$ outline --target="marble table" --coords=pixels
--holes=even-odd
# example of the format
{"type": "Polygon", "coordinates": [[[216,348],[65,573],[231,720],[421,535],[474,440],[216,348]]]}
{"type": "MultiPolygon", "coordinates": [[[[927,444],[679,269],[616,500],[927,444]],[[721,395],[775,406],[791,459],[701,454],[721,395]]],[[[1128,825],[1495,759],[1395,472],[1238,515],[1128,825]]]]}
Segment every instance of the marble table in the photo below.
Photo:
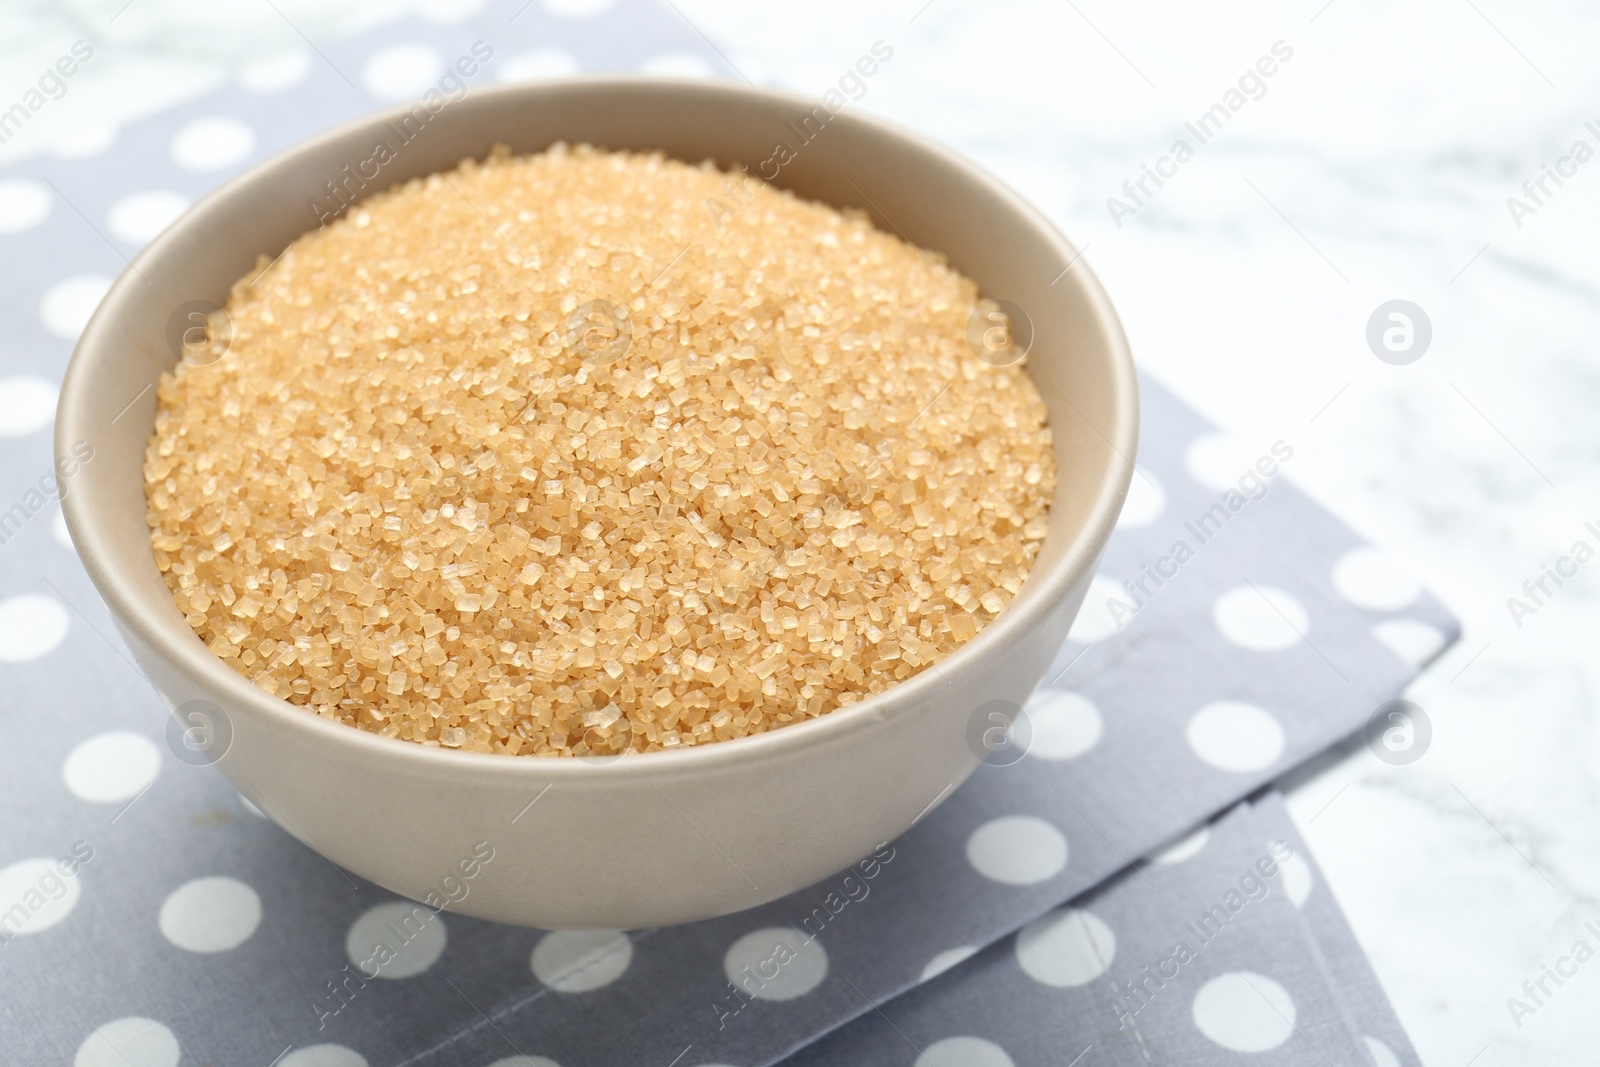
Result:
{"type": "MultiPolygon", "coordinates": [[[[1600,964],[1560,963],[1600,909],[1600,733],[1596,732],[1595,581],[1574,543],[1600,547],[1600,424],[1589,405],[1600,401],[1600,262],[1592,247],[1600,217],[1599,11],[1560,0],[1536,10],[1496,0],[1446,0],[1397,8],[1371,0],[1297,0],[1281,5],[1112,4],[1106,0],[898,0],[874,4],[817,0],[783,10],[725,0],[671,1],[750,81],[820,96],[880,40],[894,53],[852,106],[902,122],[972,155],[1031,198],[1076,240],[1116,301],[1141,364],[1250,447],[1284,438],[1296,451],[1284,474],[1366,536],[1405,558],[1464,622],[1466,636],[1409,693],[1432,721],[1432,744],[1416,763],[1391,767],[1358,744],[1327,755],[1291,781],[1291,808],[1426,1064],[1449,1067],[1565,1062],[1600,1038],[1600,964]],[[1408,364],[1377,358],[1367,326],[1381,304],[1412,301],[1432,326],[1428,350],[1408,364]],[[1533,1001],[1547,964],[1575,972],[1533,1001]]],[[[422,8],[472,10],[473,0],[295,0],[217,5],[171,0],[61,0],[0,13],[0,96],[19,94],[77,38],[93,40],[97,52],[63,97],[0,147],[0,164],[33,152],[71,151],[72,138],[199,94],[264,58],[347,35],[422,8]]],[[[532,0],[579,19],[607,0],[532,0]]],[[[560,68],[559,55],[524,61],[522,72],[560,68]]]]}

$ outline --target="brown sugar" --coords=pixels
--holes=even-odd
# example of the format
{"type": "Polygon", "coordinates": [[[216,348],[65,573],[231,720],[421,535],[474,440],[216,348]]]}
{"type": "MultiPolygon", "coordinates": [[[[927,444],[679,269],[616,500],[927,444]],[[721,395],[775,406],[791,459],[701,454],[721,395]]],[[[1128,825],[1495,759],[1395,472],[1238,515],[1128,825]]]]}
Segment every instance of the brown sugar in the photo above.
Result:
{"type": "Polygon", "coordinates": [[[332,720],[417,743],[515,755],[589,755],[676,748],[736,738],[825,714],[929,668],[976,634],[1018,591],[1043,539],[1055,472],[1044,405],[1021,364],[976,358],[966,333],[979,297],[974,283],[867,220],[704,165],[562,145],[518,158],[503,150],[368,199],[235,284],[226,307],[232,342],[215,363],[182,363],[163,379],[144,471],[154,557],[187,621],[215,654],[266,691],[332,720]]]}

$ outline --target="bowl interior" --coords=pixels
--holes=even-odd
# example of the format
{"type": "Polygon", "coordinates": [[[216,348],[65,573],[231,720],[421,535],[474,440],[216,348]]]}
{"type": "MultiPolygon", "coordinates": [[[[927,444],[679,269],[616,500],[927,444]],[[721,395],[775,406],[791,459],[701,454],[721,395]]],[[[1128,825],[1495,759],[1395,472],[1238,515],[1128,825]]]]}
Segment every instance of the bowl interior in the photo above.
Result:
{"type": "MultiPolygon", "coordinates": [[[[517,764],[575,761],[510,761],[395,742],[318,719],[260,692],[207,651],[176,609],[151,556],[141,466],[156,407],[154,384],[177,360],[168,339],[174,315],[194,301],[224,302],[231,284],[265,256],[271,260],[334,205],[336,188],[352,200],[485,154],[497,142],[525,154],[563,140],[615,149],[659,150],[684,161],[739,166],[809,199],[866,210],[881,229],[943,254],[988,296],[1009,300],[1028,314],[1034,335],[1027,367],[1048,406],[1059,473],[1047,537],[1028,582],[1001,616],[941,666],[955,671],[1037,619],[1093,563],[1126,493],[1136,435],[1136,392],[1125,340],[1101,288],[1067,241],[1009,190],[958,157],[890,126],[846,111],[833,116],[810,101],[736,86],[612,77],[478,90],[432,115],[403,108],[362,119],[302,143],[239,176],[199,203],[149,246],[116,283],[84,332],[63,389],[57,428],[58,452],[87,440],[97,458],[62,481],[64,506],[75,544],[118,622],[233,702],[272,714],[292,714],[348,744],[409,749],[408,759],[490,762],[503,774],[517,764]],[[374,169],[379,144],[393,157],[374,169]]],[[[807,736],[867,722],[900,688],[935,685],[924,673],[849,709],[762,735],[678,753],[653,753],[612,766],[618,773],[658,760],[706,762],[777,745],[804,744],[807,736]]]]}

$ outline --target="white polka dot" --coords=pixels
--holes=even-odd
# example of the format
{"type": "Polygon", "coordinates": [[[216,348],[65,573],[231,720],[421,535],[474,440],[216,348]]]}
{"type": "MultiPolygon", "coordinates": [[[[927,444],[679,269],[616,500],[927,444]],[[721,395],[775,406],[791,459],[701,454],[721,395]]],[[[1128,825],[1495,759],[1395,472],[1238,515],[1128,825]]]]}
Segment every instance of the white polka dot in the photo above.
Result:
{"type": "Polygon", "coordinates": [[[417,12],[421,17],[436,24],[454,25],[464,22],[478,15],[489,6],[490,0],[424,0],[417,12]]]}
{"type": "Polygon", "coordinates": [[[1152,523],[1164,512],[1167,495],[1157,478],[1138,467],[1131,480],[1128,493],[1116,524],[1119,529],[1141,528],[1152,523]]]}
{"type": "Polygon", "coordinates": [[[1402,1067],[1400,1059],[1387,1044],[1373,1037],[1367,1036],[1363,1039],[1377,1067],[1402,1067]]]}
{"type": "Polygon", "coordinates": [[[1102,717],[1093,703],[1076,692],[1046,688],[1035,693],[1023,711],[1032,735],[1027,754],[1035,758],[1056,761],[1077,758],[1092,749],[1103,735],[1102,717]]]}
{"type": "Polygon", "coordinates": [[[189,206],[188,199],[176,193],[162,190],[132,193],[115,202],[108,212],[107,227],[112,235],[134,244],[146,243],[162,231],[189,206]]]}
{"type": "Polygon", "coordinates": [[[8,865],[0,870],[0,933],[7,937],[16,934],[33,934],[58,924],[70,914],[79,899],[81,887],[76,873],[64,874],[58,861],[44,858],[28,858],[8,865]]]}
{"type": "Polygon", "coordinates": [[[115,143],[117,132],[115,127],[101,124],[81,127],[59,136],[51,143],[50,152],[59,158],[74,160],[86,159],[102,154],[115,143]]]}
{"type": "Polygon", "coordinates": [[[196,953],[214,953],[232,949],[247,940],[259,925],[262,915],[260,899],[253,889],[237,879],[223,876],[210,876],[189,881],[168,895],[160,908],[158,925],[163,936],[177,947],[196,953]]]}
{"type": "Polygon", "coordinates": [[[243,66],[237,74],[239,85],[252,92],[266,94],[284,91],[305,81],[310,74],[313,64],[311,52],[301,49],[292,49],[258,59],[243,66]]]}
{"type": "Polygon", "coordinates": [[[940,952],[925,965],[920,976],[921,981],[925,982],[954,967],[977,953],[977,948],[973,946],[961,946],[940,952]]]}
{"type": "Polygon", "coordinates": [[[1253,468],[1256,458],[1235,439],[1225,434],[1213,432],[1197,437],[1186,450],[1185,464],[1191,475],[1204,486],[1220,491],[1237,490],[1240,478],[1253,468]]]}
{"type": "Polygon", "coordinates": [[[1048,880],[1063,870],[1067,863],[1068,849],[1066,840],[1058,829],[1044,820],[1033,816],[1007,816],[991,820],[976,830],[969,838],[966,848],[968,862],[984,877],[1008,885],[1031,885],[1048,880]]]}
{"type": "Polygon", "coordinates": [[[398,44],[383,48],[373,53],[362,66],[361,81],[367,91],[380,99],[392,101],[411,100],[422,96],[427,90],[435,88],[446,67],[445,59],[435,48],[419,44],[398,44]]]}
{"type": "Polygon", "coordinates": [[[99,734],[77,745],[63,762],[62,773],[67,788],[78,798],[93,803],[120,803],[131,799],[149,786],[159,774],[161,763],[160,751],[156,744],[141,734],[119,730],[99,734]]]}
{"type": "Polygon", "coordinates": [[[58,392],[52,383],[34,376],[19,375],[0,379],[0,437],[14,437],[33,433],[49,425],[53,419],[58,392]]]}
{"type": "Polygon", "coordinates": [[[701,57],[686,53],[666,53],[646,59],[639,66],[640,72],[661,76],[684,78],[710,78],[714,76],[714,70],[710,64],[701,57]]]}
{"type": "Polygon", "coordinates": [[[1258,651],[1275,651],[1290,648],[1302,641],[1310,626],[1309,617],[1300,602],[1290,594],[1275,587],[1257,584],[1236,587],[1219,597],[1213,606],[1213,620],[1223,637],[1241,647],[1258,651]]]}
{"type": "Polygon", "coordinates": [[[540,1056],[526,1056],[518,1055],[494,1061],[489,1067],[561,1067],[556,1061],[540,1056]]]}
{"type": "Polygon", "coordinates": [[[53,334],[68,340],[76,340],[111,285],[112,279],[98,275],[77,275],[65,279],[46,290],[40,305],[40,316],[45,327],[53,334]]]}
{"type": "Polygon", "coordinates": [[[1292,854],[1286,859],[1279,861],[1279,869],[1283,879],[1284,891],[1289,900],[1298,908],[1303,906],[1312,891],[1314,882],[1312,870],[1305,858],[1298,854],[1292,854]]]}
{"type": "Polygon", "coordinates": [[[724,959],[725,975],[744,995],[768,1001],[787,1001],[803,996],[822,982],[828,971],[827,955],[816,938],[805,942],[794,929],[787,927],[772,927],[757,930],[742,937],[729,948],[724,959]]]}
{"type": "Polygon", "coordinates": [[[1018,933],[1015,944],[1017,962],[1024,972],[1036,982],[1055,987],[1075,987],[1085,985],[1105,973],[1115,955],[1116,939],[1110,927],[1098,917],[1085,910],[1061,907],[1023,927],[1018,933]]]}
{"type": "Polygon", "coordinates": [[[273,1067],[368,1067],[368,1061],[360,1054],[345,1046],[334,1044],[317,1044],[294,1050],[277,1062],[273,1067]]]}
{"type": "Polygon", "coordinates": [[[1392,650],[1403,662],[1413,666],[1420,666],[1428,662],[1445,646],[1446,637],[1437,627],[1419,620],[1409,619],[1393,619],[1374,625],[1371,630],[1373,637],[1392,650]]]}
{"type": "Polygon", "coordinates": [[[191,121],[177,132],[170,143],[170,151],[175,162],[186,169],[202,172],[221,170],[231,167],[245,160],[255,149],[255,135],[247,125],[233,118],[214,117],[191,121]]]}
{"type": "Polygon", "coordinates": [[[66,608],[53,598],[31,594],[24,594],[0,600],[0,662],[17,663],[37,659],[54,650],[66,637],[71,621],[66,608]]]}
{"type": "Polygon", "coordinates": [[[585,19],[600,15],[614,7],[617,0],[543,0],[542,8],[546,14],[559,18],[570,19],[585,19]]]}
{"type": "Polygon", "coordinates": [[[1206,982],[1194,999],[1192,1014],[1196,1027],[1210,1040],[1227,1049],[1240,1052],[1259,1052],[1279,1047],[1293,1034],[1296,1012],[1293,1000],[1280,984],[1254,972],[1237,971],[1223,974],[1206,982]]]}
{"type": "Polygon", "coordinates": [[[1219,769],[1236,773],[1263,771],[1278,761],[1284,753],[1286,741],[1282,726],[1272,715],[1257,706],[1241,702],[1221,701],[1206,705],[1188,721],[1186,736],[1191,749],[1205,762],[1219,769]]]}
{"type": "Polygon", "coordinates": [[[426,971],[442,954],[446,943],[446,929],[442,918],[424,906],[407,901],[397,901],[376,906],[361,915],[351,927],[345,942],[347,957],[366,975],[394,979],[410,977],[426,971]]]}
{"type": "Polygon", "coordinates": [[[957,1036],[943,1039],[931,1045],[918,1056],[913,1067],[1014,1067],[1014,1060],[998,1045],[985,1039],[973,1036],[957,1036]]]}
{"type": "Polygon", "coordinates": [[[527,81],[569,76],[578,73],[580,65],[576,58],[564,50],[553,48],[542,48],[519,53],[508,58],[498,72],[499,80],[508,82],[527,81]]]}
{"type": "Polygon", "coordinates": [[[544,936],[533,951],[530,963],[533,974],[547,987],[563,993],[580,993],[600,988],[614,981],[624,973],[630,964],[633,952],[631,941],[625,932],[606,930],[584,930],[580,931],[554,931],[544,936]]]}
{"type": "Polygon", "coordinates": [[[1202,826],[1151,854],[1150,858],[1151,862],[1162,865],[1174,865],[1187,861],[1202,852],[1209,840],[1209,827],[1202,826]]]}
{"type": "Polygon", "coordinates": [[[1390,554],[1371,546],[1363,546],[1351,550],[1342,555],[1335,565],[1331,576],[1334,587],[1344,598],[1355,605],[1377,611],[1394,611],[1405,607],[1414,602],[1420,594],[1421,586],[1416,574],[1390,554]]]}
{"type": "Polygon", "coordinates": [[[265,813],[255,804],[241,794],[239,794],[239,799],[243,808],[249,813],[259,818],[266,818],[265,813]]]}
{"type": "Polygon", "coordinates": [[[73,1062],[74,1067],[176,1067],[180,1059],[180,1047],[170,1029],[153,1019],[133,1016],[117,1019],[99,1026],[79,1046],[73,1062]]]}
{"type": "Polygon", "coordinates": [[[1114,634],[1129,621],[1128,611],[1132,605],[1122,590],[1120,581],[1097,574],[1091,581],[1090,587],[1070,630],[1069,640],[1081,643],[1096,643],[1114,634]],[[1124,609],[1114,617],[1111,606],[1114,601],[1124,609]]]}
{"type": "Polygon", "coordinates": [[[75,551],[75,546],[72,542],[70,532],[67,526],[63,512],[57,509],[52,520],[52,532],[55,538],[62,546],[75,551]]]}
{"type": "Polygon", "coordinates": [[[34,228],[46,219],[52,209],[54,198],[48,185],[28,179],[9,179],[0,182],[0,234],[18,233],[34,228]]]}

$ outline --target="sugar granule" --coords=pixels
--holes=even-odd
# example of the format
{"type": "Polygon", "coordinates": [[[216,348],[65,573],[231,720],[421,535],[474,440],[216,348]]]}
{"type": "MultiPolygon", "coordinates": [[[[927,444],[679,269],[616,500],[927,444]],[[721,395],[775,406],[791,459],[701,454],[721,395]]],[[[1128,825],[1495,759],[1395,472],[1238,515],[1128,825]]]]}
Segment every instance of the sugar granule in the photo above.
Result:
{"type": "Polygon", "coordinates": [[[1043,539],[1055,472],[1043,402],[1020,364],[995,366],[974,356],[965,336],[978,291],[937,256],[873,228],[868,220],[705,165],[563,145],[518,158],[504,150],[372,197],[235,284],[227,304],[232,347],[209,366],[183,363],[163,378],[144,473],[154,556],[182,613],[213,652],[264,690],[328,718],[395,738],[474,751],[557,756],[668,749],[736,738],[825,714],[929,668],[973,636],[1018,592],[1043,539]]]}

